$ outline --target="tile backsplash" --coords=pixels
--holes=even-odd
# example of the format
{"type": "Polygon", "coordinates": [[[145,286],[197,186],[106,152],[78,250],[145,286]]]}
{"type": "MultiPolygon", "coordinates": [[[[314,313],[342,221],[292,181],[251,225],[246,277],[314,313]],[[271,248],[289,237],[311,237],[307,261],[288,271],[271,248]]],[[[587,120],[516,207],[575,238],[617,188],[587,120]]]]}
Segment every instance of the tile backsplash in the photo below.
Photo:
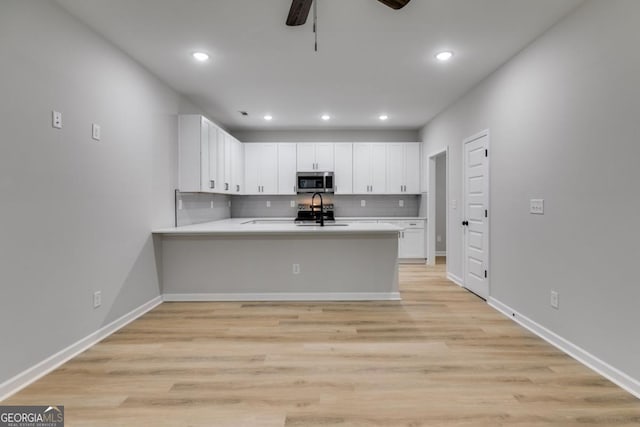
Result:
{"type": "Polygon", "coordinates": [[[231,197],[227,195],[200,193],[179,193],[178,198],[182,200],[182,209],[177,209],[177,224],[180,226],[195,224],[229,218],[231,215],[231,211],[229,204],[231,197]]]}
{"type": "MultiPolygon", "coordinates": [[[[329,195],[324,197],[324,203],[334,203],[336,217],[410,217],[419,215],[421,196],[417,195],[329,195]],[[365,207],[360,205],[364,199],[365,207]],[[400,201],[404,203],[400,208],[400,201]]],[[[232,196],[231,201],[231,217],[236,218],[271,217],[295,217],[297,213],[297,204],[310,202],[310,196],[294,195],[286,196],[278,195],[276,196],[232,196]],[[294,206],[290,207],[293,201],[294,206]]]]}

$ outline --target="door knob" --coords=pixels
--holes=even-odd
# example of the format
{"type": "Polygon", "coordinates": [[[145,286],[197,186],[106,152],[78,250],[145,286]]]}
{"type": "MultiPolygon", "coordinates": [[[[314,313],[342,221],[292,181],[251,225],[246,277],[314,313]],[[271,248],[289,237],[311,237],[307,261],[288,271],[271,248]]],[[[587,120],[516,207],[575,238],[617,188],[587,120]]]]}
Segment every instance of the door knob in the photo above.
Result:
{"type": "Polygon", "coordinates": [[[462,225],[464,226],[468,226],[469,224],[469,222],[465,220],[466,221],[462,221],[462,225]]]}

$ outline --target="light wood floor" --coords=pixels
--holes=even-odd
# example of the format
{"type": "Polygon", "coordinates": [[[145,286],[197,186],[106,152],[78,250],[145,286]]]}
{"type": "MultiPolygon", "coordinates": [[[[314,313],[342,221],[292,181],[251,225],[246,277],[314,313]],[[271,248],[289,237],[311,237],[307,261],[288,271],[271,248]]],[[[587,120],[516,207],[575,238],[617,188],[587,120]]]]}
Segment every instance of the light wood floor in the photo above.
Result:
{"type": "Polygon", "coordinates": [[[487,306],[484,302],[445,279],[443,263],[431,268],[419,265],[401,267],[402,302],[322,303],[165,303],[2,404],[64,404],[68,426],[425,426],[640,426],[640,401],[597,375],[487,306]]]}

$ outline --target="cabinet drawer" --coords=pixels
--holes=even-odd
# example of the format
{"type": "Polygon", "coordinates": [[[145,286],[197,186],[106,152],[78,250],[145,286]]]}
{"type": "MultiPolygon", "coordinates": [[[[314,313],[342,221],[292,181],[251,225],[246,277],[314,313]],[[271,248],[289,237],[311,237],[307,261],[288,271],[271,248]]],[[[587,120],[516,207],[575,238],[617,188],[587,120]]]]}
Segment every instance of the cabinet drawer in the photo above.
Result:
{"type": "Polygon", "coordinates": [[[423,220],[410,220],[396,221],[384,220],[380,220],[379,223],[388,223],[394,225],[403,229],[424,229],[425,225],[423,220]]]}

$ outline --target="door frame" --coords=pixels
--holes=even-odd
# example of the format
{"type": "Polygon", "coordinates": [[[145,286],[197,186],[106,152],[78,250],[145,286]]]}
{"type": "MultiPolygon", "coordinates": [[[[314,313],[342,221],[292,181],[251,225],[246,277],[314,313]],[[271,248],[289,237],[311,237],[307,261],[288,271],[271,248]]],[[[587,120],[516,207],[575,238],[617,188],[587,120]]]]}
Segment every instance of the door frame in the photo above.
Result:
{"type": "MultiPolygon", "coordinates": [[[[486,301],[489,301],[491,294],[491,275],[492,271],[490,261],[491,258],[490,253],[490,221],[492,216],[490,186],[490,156],[486,157],[487,166],[486,170],[487,176],[486,182],[487,202],[486,208],[489,214],[487,218],[486,239],[486,245],[487,249],[486,253],[487,285],[487,292],[486,301]]],[[[461,196],[463,212],[461,217],[466,217],[466,201],[467,187],[466,172],[467,160],[465,154],[465,148],[466,144],[486,136],[487,137],[486,148],[490,154],[490,129],[485,129],[463,140],[462,149],[462,167],[463,191],[461,196]]],[[[461,234],[462,240],[462,281],[463,285],[467,290],[466,283],[466,238],[467,234],[463,231],[461,234]]]]}
{"type": "Polygon", "coordinates": [[[450,173],[449,156],[449,146],[438,151],[434,152],[428,156],[428,178],[427,207],[428,211],[427,230],[427,264],[431,266],[435,265],[436,243],[436,224],[435,220],[436,216],[436,157],[445,154],[446,178],[445,182],[446,190],[446,210],[445,221],[446,237],[445,241],[448,253],[449,251],[449,185],[450,181],[449,177],[450,173]]]}

